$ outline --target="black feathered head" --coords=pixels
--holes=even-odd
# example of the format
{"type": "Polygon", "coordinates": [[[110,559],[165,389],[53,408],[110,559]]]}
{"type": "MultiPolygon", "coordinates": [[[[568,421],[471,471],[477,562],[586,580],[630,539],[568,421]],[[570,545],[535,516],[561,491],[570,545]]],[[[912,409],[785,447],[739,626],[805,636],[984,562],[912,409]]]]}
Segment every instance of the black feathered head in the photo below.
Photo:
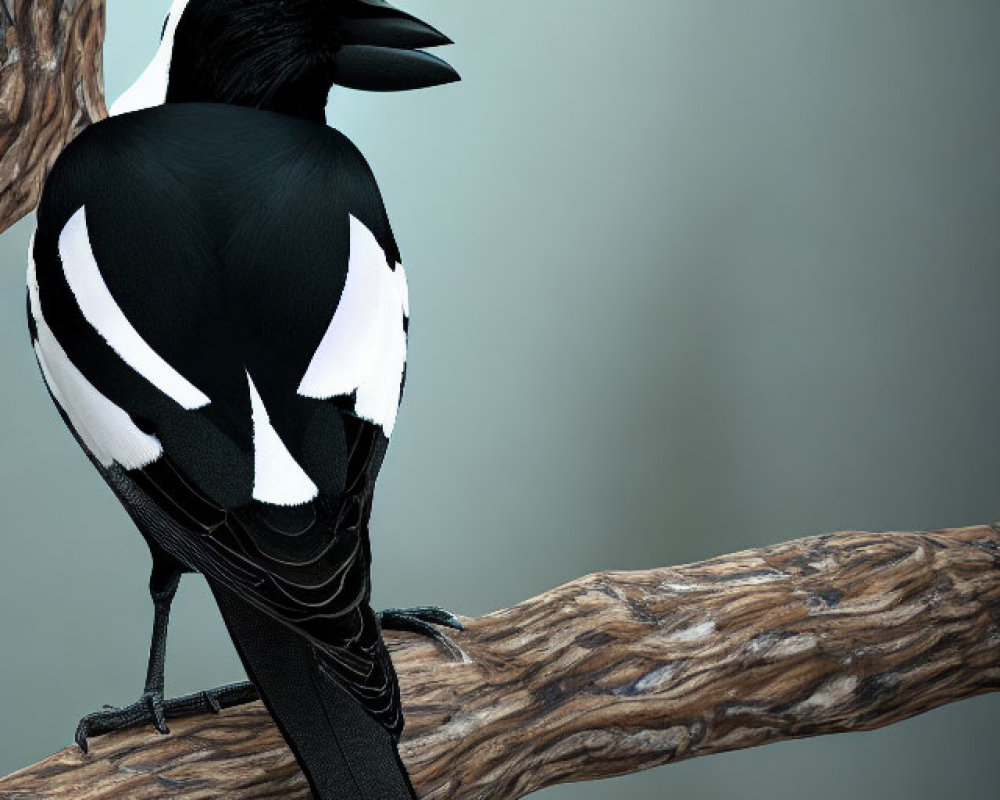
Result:
{"type": "Polygon", "coordinates": [[[322,121],[328,93],[333,85],[369,91],[396,91],[429,87],[460,80],[457,72],[444,61],[422,50],[452,43],[442,32],[381,0],[175,0],[164,26],[160,49],[142,77],[112,108],[113,114],[167,102],[220,102],[274,110],[322,121]]]}

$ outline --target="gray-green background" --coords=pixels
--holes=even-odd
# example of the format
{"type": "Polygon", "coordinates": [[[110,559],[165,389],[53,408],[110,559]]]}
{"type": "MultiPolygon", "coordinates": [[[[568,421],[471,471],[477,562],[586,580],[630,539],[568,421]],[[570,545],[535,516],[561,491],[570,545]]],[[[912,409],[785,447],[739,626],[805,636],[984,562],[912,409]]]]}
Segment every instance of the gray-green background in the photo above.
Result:
{"type": "MultiPolygon", "coordinates": [[[[997,303],[1000,283],[1000,2],[913,0],[508,0],[499,3],[415,0],[405,4],[460,42],[447,54],[466,79],[457,86],[403,96],[333,95],[330,116],[366,152],[383,188],[408,269],[413,310],[408,394],[377,498],[374,531],[377,605],[439,602],[469,615],[501,607],[593,570],[669,565],[828,530],[925,528],[989,522],[1000,517],[1000,429],[997,303]]],[[[0,238],[0,358],[2,537],[0,571],[0,774],[31,762],[68,743],[76,718],[105,702],[131,702],[141,687],[150,621],[144,545],[60,423],[36,373],[24,324],[23,256],[31,223],[24,222],[0,238]]],[[[794,742],[684,763],[607,783],[566,786],[543,793],[545,798],[813,798],[995,798],[1000,696],[959,703],[883,731],[794,742]]],[[[201,580],[188,578],[176,608],[167,682],[175,693],[239,677],[237,661],[201,580]]],[[[118,96],[149,58],[167,3],[112,0],[106,65],[109,97],[118,96]]]]}

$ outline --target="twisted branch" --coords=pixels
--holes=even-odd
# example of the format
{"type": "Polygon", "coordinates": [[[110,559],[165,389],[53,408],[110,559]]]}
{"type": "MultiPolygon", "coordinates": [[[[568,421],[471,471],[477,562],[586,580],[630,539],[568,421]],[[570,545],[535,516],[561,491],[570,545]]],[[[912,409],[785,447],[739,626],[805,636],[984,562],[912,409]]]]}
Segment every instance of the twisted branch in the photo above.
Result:
{"type": "MultiPolygon", "coordinates": [[[[844,533],[804,539],[677,568],[590,575],[511,608],[472,620],[456,639],[472,661],[449,663],[429,643],[402,633],[391,637],[390,647],[401,682],[407,723],[401,753],[421,797],[430,800],[510,800],[558,783],[611,777],[684,759],[793,738],[882,727],[949,702],[1000,689],[1000,530],[991,526],[924,533],[844,533]]],[[[68,748],[36,766],[0,781],[0,800],[110,800],[114,798],[309,798],[308,788],[265,710],[255,705],[178,722],[168,738],[143,729],[96,739],[90,757],[68,748]]]]}

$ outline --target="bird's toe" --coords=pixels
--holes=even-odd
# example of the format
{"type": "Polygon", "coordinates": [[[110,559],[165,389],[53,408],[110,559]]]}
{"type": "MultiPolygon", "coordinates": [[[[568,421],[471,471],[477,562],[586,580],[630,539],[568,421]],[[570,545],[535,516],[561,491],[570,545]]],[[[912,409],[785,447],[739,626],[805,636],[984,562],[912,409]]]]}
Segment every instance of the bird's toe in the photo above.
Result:
{"type": "Polygon", "coordinates": [[[150,719],[156,731],[162,735],[166,735],[170,732],[167,724],[164,706],[164,699],[162,693],[156,692],[147,692],[140,698],[140,703],[144,703],[148,711],[150,719]]]}
{"type": "Polygon", "coordinates": [[[451,658],[458,661],[468,661],[470,657],[451,638],[439,630],[438,626],[460,631],[465,629],[458,617],[445,609],[435,606],[421,606],[405,609],[389,608],[377,614],[382,629],[409,632],[428,637],[437,643],[444,652],[451,658]]]}

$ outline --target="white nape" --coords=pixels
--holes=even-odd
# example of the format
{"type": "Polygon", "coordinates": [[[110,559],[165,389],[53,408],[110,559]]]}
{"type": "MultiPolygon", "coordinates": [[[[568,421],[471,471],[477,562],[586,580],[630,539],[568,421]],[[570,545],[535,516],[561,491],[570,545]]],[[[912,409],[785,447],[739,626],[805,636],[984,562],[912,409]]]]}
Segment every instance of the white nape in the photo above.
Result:
{"type": "Polygon", "coordinates": [[[29,248],[27,280],[30,310],[37,333],[34,349],[46,383],[54,399],[63,410],[75,431],[92,455],[106,468],[116,463],[128,470],[143,468],[162,456],[162,445],[158,439],[138,428],[127,413],[95,388],[71,361],[47,324],[42,314],[39,289],[33,252],[34,233],[29,248]]]}
{"type": "Polygon", "coordinates": [[[251,398],[254,450],[254,479],[253,498],[259,501],[281,506],[301,505],[318,497],[318,489],[288,450],[271,423],[268,413],[251,377],[247,372],[247,377],[251,398]]]}
{"type": "Polygon", "coordinates": [[[167,19],[161,42],[152,60],[141,75],[112,105],[108,115],[113,116],[164,104],[166,100],[167,88],[175,34],[178,23],[189,0],[173,0],[167,19]]]}
{"type": "Polygon", "coordinates": [[[141,337],[114,299],[101,273],[90,244],[84,207],[80,207],[59,235],[59,252],[65,277],[83,315],[124,361],[147,380],[187,410],[193,410],[209,404],[209,398],[175,370],[141,337]]]}
{"type": "Polygon", "coordinates": [[[395,424],[406,354],[405,316],[409,314],[406,280],[402,264],[391,270],[385,254],[369,229],[352,215],[350,221],[350,256],[345,284],[328,328],[315,353],[298,389],[300,395],[316,399],[326,399],[358,392],[355,413],[381,426],[386,436],[390,436],[395,424]]]}

